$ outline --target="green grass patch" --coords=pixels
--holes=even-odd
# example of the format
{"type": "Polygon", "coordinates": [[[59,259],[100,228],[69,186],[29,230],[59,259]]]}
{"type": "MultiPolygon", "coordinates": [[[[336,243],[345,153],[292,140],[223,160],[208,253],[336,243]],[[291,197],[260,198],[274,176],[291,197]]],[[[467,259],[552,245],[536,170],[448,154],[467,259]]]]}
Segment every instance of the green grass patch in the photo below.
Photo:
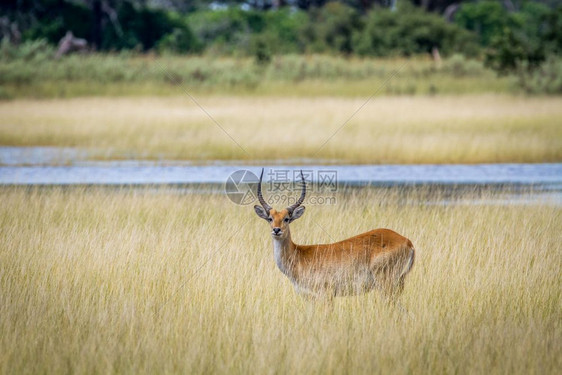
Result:
{"type": "Polygon", "coordinates": [[[185,91],[196,94],[331,96],[410,95],[467,94],[490,92],[513,92],[515,87],[512,79],[498,77],[479,62],[455,56],[438,64],[426,58],[396,59],[349,58],[321,55],[300,56],[296,55],[277,56],[267,65],[256,64],[251,58],[234,58],[207,56],[196,57],[139,55],[125,54],[110,54],[74,55],[57,60],[44,55],[32,56],[24,60],[7,58],[0,60],[0,99],[29,98],[65,98],[85,96],[99,96],[178,95],[185,91]]]}

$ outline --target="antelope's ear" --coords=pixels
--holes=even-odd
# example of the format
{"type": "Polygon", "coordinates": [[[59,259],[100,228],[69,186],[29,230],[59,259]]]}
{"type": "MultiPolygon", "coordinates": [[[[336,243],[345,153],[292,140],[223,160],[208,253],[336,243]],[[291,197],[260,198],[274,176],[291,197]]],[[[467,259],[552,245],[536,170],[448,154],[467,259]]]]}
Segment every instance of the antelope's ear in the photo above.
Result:
{"type": "Polygon", "coordinates": [[[263,219],[267,220],[269,216],[269,215],[262,206],[258,205],[255,205],[254,208],[255,211],[258,216],[263,219]]]}
{"type": "Polygon", "coordinates": [[[299,218],[303,215],[305,210],[305,206],[298,206],[293,212],[291,216],[291,221],[293,221],[299,218]]]}

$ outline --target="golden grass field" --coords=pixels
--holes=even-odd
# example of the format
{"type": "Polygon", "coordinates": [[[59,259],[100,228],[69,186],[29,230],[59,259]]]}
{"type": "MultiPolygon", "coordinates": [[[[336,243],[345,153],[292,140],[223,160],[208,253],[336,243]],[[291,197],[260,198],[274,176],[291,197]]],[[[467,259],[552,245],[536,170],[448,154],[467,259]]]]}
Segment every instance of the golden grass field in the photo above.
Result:
{"type": "MultiPolygon", "coordinates": [[[[562,366],[561,239],[562,211],[558,205],[490,205],[483,203],[496,192],[483,192],[480,205],[465,204],[475,193],[459,193],[457,205],[432,205],[427,191],[363,189],[338,192],[336,206],[308,206],[304,217],[291,225],[294,240],[299,243],[330,242],[378,227],[389,227],[410,238],[417,249],[416,264],[407,279],[401,303],[414,317],[409,317],[383,302],[376,293],[355,297],[336,299],[333,306],[310,303],[295,294],[288,280],[275,266],[268,226],[254,214],[251,206],[235,206],[222,195],[181,194],[172,189],[46,188],[0,188],[0,373],[168,373],[439,374],[557,374],[562,366]]],[[[90,100],[69,103],[71,113],[97,103],[84,117],[83,124],[99,139],[111,142],[109,134],[127,132],[160,119],[161,129],[181,129],[180,114],[193,114],[205,135],[216,131],[182,100],[148,102],[161,104],[160,111],[139,104],[137,117],[125,101],[90,100]],[[115,116],[116,129],[100,124],[98,133],[92,117],[108,118],[115,116]]],[[[72,120],[56,126],[63,104],[56,102],[16,102],[14,108],[32,107],[47,119],[34,134],[28,125],[20,124],[25,140],[44,136],[51,125],[54,139],[84,141],[72,120]]],[[[486,100],[479,99],[477,129],[512,110],[513,131],[517,137],[528,113],[541,108],[551,114],[557,100],[517,102],[491,97],[503,111],[486,112],[486,100]]],[[[235,103],[248,103],[223,98],[212,106],[218,118],[239,111],[235,103]]],[[[445,105],[438,116],[427,109],[418,115],[424,122],[441,118],[441,126],[447,128],[453,108],[445,105]]],[[[274,118],[266,109],[284,113],[272,100],[256,105],[254,121],[274,118]]],[[[228,126],[240,126],[239,136],[254,153],[265,149],[242,136],[248,132],[239,118],[228,126]]],[[[391,112],[380,103],[366,112],[390,121],[391,112]]],[[[396,113],[400,124],[411,126],[416,113],[396,113]]],[[[2,107],[3,119],[8,112],[13,126],[18,125],[16,112],[2,107]]],[[[271,138],[289,145],[289,133],[281,132],[271,138]]],[[[402,98],[382,101],[394,107],[412,99],[402,98]]],[[[458,126],[464,126],[466,112],[457,110],[458,126]]],[[[268,132],[260,130],[255,140],[264,141],[268,132]]],[[[131,133],[133,141],[151,145],[150,139],[138,139],[131,133]]],[[[328,111],[342,107],[342,102],[334,101],[328,111]]],[[[159,145],[172,140],[165,136],[154,141],[159,145]]],[[[176,144],[175,151],[193,152],[176,144]]],[[[284,100],[300,108],[305,103],[284,100]]],[[[309,102],[311,112],[317,109],[315,101],[309,102]]],[[[540,145],[545,133],[534,139],[540,145]]],[[[210,139],[222,142],[220,133],[210,139]]],[[[325,112],[317,116],[331,119],[325,112]]]]}
{"type": "Polygon", "coordinates": [[[303,98],[295,97],[260,97],[206,96],[196,98],[202,106],[241,147],[237,146],[187,95],[178,97],[110,98],[82,98],[58,100],[17,100],[0,103],[0,144],[20,146],[64,146],[84,148],[91,151],[91,157],[99,159],[185,159],[203,162],[210,160],[243,160],[254,163],[264,160],[289,160],[299,158],[320,159],[319,163],[482,163],[505,162],[553,162],[562,160],[562,97],[524,97],[484,94],[464,96],[402,96],[373,98],[345,126],[338,130],[367,99],[363,96],[354,98],[334,97],[303,98]],[[336,136],[322,147],[325,141],[337,132],[336,136]]]}

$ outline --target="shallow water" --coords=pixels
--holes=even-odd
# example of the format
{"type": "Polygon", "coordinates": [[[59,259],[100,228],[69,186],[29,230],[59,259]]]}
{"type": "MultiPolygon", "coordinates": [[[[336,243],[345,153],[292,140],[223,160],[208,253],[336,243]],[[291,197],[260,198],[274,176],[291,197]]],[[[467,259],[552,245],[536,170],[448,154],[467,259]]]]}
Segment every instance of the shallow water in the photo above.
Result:
{"type": "MultiPolygon", "coordinates": [[[[89,161],[85,152],[70,148],[34,147],[0,147],[0,184],[9,185],[200,185],[224,185],[233,173],[240,170],[248,170],[254,174],[245,174],[246,182],[255,182],[261,170],[258,166],[211,161],[205,165],[196,165],[188,161],[141,161],[137,160],[115,161],[89,161]]],[[[464,186],[523,187],[527,190],[524,196],[516,193],[507,198],[505,202],[529,200],[528,187],[534,191],[531,201],[538,200],[562,204],[562,163],[530,164],[431,165],[337,165],[333,166],[319,165],[280,165],[271,163],[265,169],[264,181],[276,181],[287,182],[299,179],[301,168],[308,182],[352,186],[416,186],[420,185],[445,187],[464,186]]]]}
{"type": "Polygon", "coordinates": [[[2,146],[0,149],[0,165],[4,166],[41,165],[66,165],[77,162],[77,161],[86,160],[88,155],[86,151],[67,147],[44,147],[40,146],[34,147],[10,147],[2,146]]]}
{"type": "MultiPolygon", "coordinates": [[[[307,180],[315,182],[323,175],[340,183],[359,185],[397,185],[432,184],[517,185],[536,185],[549,186],[556,190],[562,188],[562,162],[548,164],[492,164],[470,165],[349,165],[327,166],[266,166],[266,179],[278,179],[292,180],[300,175],[301,168],[307,176],[307,180]]],[[[93,165],[49,166],[0,166],[0,183],[5,184],[178,184],[225,183],[229,175],[239,170],[248,170],[259,176],[260,168],[255,166],[235,165],[157,165],[146,165],[146,162],[129,161],[125,162],[98,162],[93,165]]]]}

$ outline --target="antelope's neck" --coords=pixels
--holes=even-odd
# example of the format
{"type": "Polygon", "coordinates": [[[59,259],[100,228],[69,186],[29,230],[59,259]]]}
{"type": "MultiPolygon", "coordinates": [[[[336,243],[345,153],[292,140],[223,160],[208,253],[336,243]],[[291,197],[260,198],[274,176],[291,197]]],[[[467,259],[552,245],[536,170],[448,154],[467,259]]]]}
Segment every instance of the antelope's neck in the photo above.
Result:
{"type": "Polygon", "coordinates": [[[294,272],[296,264],[297,253],[296,246],[292,241],[291,236],[289,231],[286,237],[281,239],[273,238],[274,254],[275,260],[278,267],[282,272],[290,278],[294,278],[295,275],[294,272]]]}

